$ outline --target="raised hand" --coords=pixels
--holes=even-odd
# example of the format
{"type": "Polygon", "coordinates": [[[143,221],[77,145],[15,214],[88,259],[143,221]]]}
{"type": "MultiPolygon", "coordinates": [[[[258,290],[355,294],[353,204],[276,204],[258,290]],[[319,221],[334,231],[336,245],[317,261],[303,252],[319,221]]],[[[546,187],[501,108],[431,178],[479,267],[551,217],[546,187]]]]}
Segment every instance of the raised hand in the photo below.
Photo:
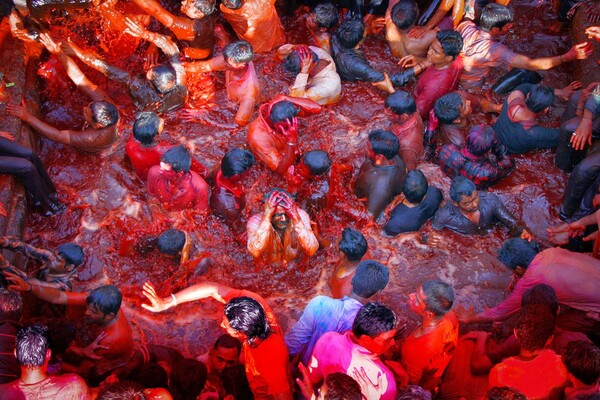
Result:
{"type": "Polygon", "coordinates": [[[150,311],[155,312],[160,312],[169,309],[173,304],[172,299],[170,298],[166,300],[161,298],[157,295],[154,287],[150,282],[145,282],[143,288],[143,293],[146,298],[150,301],[150,305],[146,304],[142,304],[142,307],[150,311]]]}
{"type": "Polygon", "coordinates": [[[53,54],[57,54],[61,53],[62,50],[60,45],[56,43],[48,33],[41,33],[39,37],[40,42],[42,43],[49,52],[53,54]]]}
{"type": "Polygon", "coordinates": [[[141,26],[130,18],[126,18],[126,22],[127,28],[123,31],[126,33],[134,37],[145,39],[145,38],[147,31],[141,26]]]}
{"type": "Polygon", "coordinates": [[[7,104],[6,109],[8,113],[14,116],[19,118],[24,121],[27,121],[27,119],[30,114],[28,110],[23,106],[21,105],[11,104],[7,104]]]}

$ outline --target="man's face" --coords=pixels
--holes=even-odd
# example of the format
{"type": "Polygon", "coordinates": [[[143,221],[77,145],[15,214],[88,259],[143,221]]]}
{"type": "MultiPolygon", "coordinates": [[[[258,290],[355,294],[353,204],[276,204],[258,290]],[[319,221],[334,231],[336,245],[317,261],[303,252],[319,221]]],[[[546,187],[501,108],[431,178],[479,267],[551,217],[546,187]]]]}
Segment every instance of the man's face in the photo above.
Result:
{"type": "Polygon", "coordinates": [[[307,18],[306,23],[307,28],[312,31],[318,31],[319,29],[319,28],[315,20],[314,14],[312,13],[310,13],[307,18]]]}
{"type": "Polygon", "coordinates": [[[229,70],[242,70],[246,68],[248,64],[245,62],[236,62],[232,60],[226,59],[225,58],[225,62],[229,70]]]}
{"type": "Polygon", "coordinates": [[[230,348],[218,347],[212,349],[209,353],[209,361],[212,367],[212,370],[216,371],[220,373],[224,368],[233,366],[239,364],[239,354],[236,348],[230,348]]]}
{"type": "Polygon", "coordinates": [[[221,327],[225,329],[228,334],[233,337],[238,339],[243,340],[245,336],[240,332],[231,327],[228,320],[226,316],[224,315],[221,323],[221,327]]]}
{"type": "Polygon", "coordinates": [[[443,50],[442,46],[439,40],[435,39],[432,43],[427,53],[427,60],[433,64],[438,65],[446,63],[446,57],[443,50]]]}
{"type": "Polygon", "coordinates": [[[472,113],[471,101],[463,98],[463,101],[460,110],[460,116],[461,118],[465,118],[466,117],[472,113]]]}
{"type": "Polygon", "coordinates": [[[369,350],[377,355],[381,355],[385,353],[390,347],[394,345],[395,341],[396,329],[394,329],[380,334],[371,340],[371,344],[369,350]]]}
{"type": "Polygon", "coordinates": [[[425,301],[426,297],[423,291],[421,286],[419,286],[416,292],[409,294],[409,309],[421,317],[425,313],[426,305],[425,301]]]}
{"type": "Polygon", "coordinates": [[[470,196],[463,195],[457,205],[459,209],[465,212],[470,213],[474,212],[478,210],[479,202],[480,200],[478,192],[475,190],[470,196]]]}
{"type": "Polygon", "coordinates": [[[102,324],[106,322],[108,317],[108,316],[101,311],[96,305],[89,303],[91,304],[87,304],[87,308],[85,314],[86,319],[95,324],[102,324]]]}
{"type": "Polygon", "coordinates": [[[271,220],[271,222],[274,228],[279,231],[283,231],[288,227],[289,223],[290,222],[285,209],[281,206],[277,206],[271,220]]]}
{"type": "Polygon", "coordinates": [[[188,16],[189,18],[194,19],[200,19],[204,17],[204,13],[198,10],[198,9],[195,5],[193,0],[182,0],[181,5],[181,12],[188,16]]]}

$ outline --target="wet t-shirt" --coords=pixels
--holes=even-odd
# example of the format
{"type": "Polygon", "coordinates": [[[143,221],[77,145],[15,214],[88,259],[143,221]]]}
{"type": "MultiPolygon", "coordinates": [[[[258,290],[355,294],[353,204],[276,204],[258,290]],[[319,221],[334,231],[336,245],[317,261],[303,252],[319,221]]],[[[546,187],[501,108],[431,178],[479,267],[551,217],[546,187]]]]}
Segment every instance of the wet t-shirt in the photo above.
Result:
{"type": "Polygon", "coordinates": [[[459,78],[463,68],[462,59],[459,55],[447,68],[439,70],[432,66],[425,70],[418,79],[414,92],[415,102],[419,113],[423,120],[427,118],[437,99],[452,91],[457,89],[459,78]]]}
{"type": "Polygon", "coordinates": [[[336,35],[333,35],[331,39],[331,52],[337,68],[337,71],[342,80],[351,81],[356,81],[379,82],[384,80],[384,74],[374,69],[367,60],[362,50],[358,49],[345,49],[340,43],[336,35]]]}
{"type": "Polygon", "coordinates": [[[174,171],[163,171],[158,165],[151,168],[148,173],[148,192],[156,197],[167,207],[172,210],[195,209],[199,211],[203,211],[207,209],[209,204],[210,188],[208,184],[196,173],[192,171],[185,173],[178,173],[174,171]]]}
{"type": "Polygon", "coordinates": [[[390,219],[384,228],[386,234],[395,236],[401,233],[418,231],[427,220],[433,216],[438,209],[443,197],[441,191],[434,187],[429,187],[427,191],[426,196],[419,204],[413,207],[409,207],[403,204],[400,204],[394,208],[390,215],[390,219]]]}

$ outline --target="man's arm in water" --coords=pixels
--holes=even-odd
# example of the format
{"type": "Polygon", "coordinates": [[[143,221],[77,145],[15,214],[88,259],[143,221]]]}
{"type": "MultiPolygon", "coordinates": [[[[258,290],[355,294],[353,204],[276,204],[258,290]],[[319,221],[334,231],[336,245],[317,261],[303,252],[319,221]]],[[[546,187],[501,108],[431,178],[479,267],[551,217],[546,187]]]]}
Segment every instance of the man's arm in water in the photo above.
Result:
{"type": "Polygon", "coordinates": [[[62,262],[61,258],[57,256],[54,252],[45,249],[32,246],[13,237],[5,236],[0,238],[0,248],[13,250],[37,261],[44,262],[44,263],[48,262],[50,267],[63,263],[62,262]]]}
{"type": "MultiPolygon", "coordinates": [[[[35,280],[27,281],[22,278],[18,275],[7,271],[2,272],[9,283],[8,289],[23,292],[31,292],[36,297],[49,303],[61,305],[67,305],[67,293],[57,289],[45,286],[38,285],[35,280]]],[[[71,295],[76,295],[87,296],[87,293],[71,293],[71,295]]]]}
{"type": "Polygon", "coordinates": [[[179,304],[204,299],[210,297],[222,303],[226,303],[225,299],[228,293],[234,289],[228,286],[212,282],[204,282],[196,284],[164,298],[158,296],[154,287],[150,282],[146,282],[143,287],[143,293],[151,304],[142,304],[142,307],[153,312],[158,312],[166,310],[179,304]]]}
{"type": "Polygon", "coordinates": [[[173,31],[178,40],[185,40],[189,41],[194,39],[195,35],[194,21],[191,19],[183,16],[179,17],[169,13],[157,0],[133,0],[135,4],[145,12],[152,16],[169,29],[173,31]]]}
{"type": "Polygon", "coordinates": [[[67,53],[71,53],[80,59],[83,63],[107,76],[110,79],[114,80],[123,84],[128,85],[132,77],[129,73],[109,64],[97,55],[90,51],[83,50],[83,49],[76,45],[69,39],[68,44],[63,50],[67,51],[67,53]]]}

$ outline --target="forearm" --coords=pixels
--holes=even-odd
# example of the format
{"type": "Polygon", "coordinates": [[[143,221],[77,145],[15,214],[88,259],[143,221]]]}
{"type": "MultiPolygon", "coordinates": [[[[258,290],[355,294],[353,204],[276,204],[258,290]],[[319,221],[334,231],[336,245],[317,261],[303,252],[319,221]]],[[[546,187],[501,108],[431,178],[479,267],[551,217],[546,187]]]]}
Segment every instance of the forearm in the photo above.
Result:
{"type": "Polygon", "coordinates": [[[245,97],[241,102],[238,110],[235,116],[235,121],[238,125],[243,126],[247,125],[251,119],[254,109],[256,100],[252,97],[245,97]]]}
{"type": "Polygon", "coordinates": [[[290,96],[297,97],[306,97],[306,87],[308,83],[308,79],[309,75],[306,73],[299,73],[297,76],[293,85],[290,89],[290,96]]]}
{"type": "Polygon", "coordinates": [[[130,77],[129,73],[110,65],[106,62],[92,53],[78,49],[72,47],[76,54],[79,59],[85,64],[90,67],[100,72],[109,78],[125,84],[129,82],[130,77]]]}
{"type": "Polygon", "coordinates": [[[596,213],[593,213],[584,217],[583,217],[577,221],[577,223],[583,225],[587,226],[592,225],[597,223],[596,213]]]}
{"type": "Polygon", "coordinates": [[[318,241],[311,228],[310,223],[306,224],[304,222],[301,218],[298,218],[293,221],[294,228],[299,242],[301,246],[307,254],[307,255],[311,256],[315,254],[319,246],[318,241]]]}
{"type": "Polygon", "coordinates": [[[169,59],[179,55],[179,50],[177,46],[171,39],[164,35],[158,34],[153,32],[145,31],[143,38],[148,41],[154,44],[163,51],[163,52],[169,59]]]}
{"type": "Polygon", "coordinates": [[[296,148],[296,143],[292,142],[287,142],[285,148],[284,153],[281,158],[277,166],[276,171],[279,174],[283,176],[287,171],[290,166],[294,163],[296,148]]]}
{"type": "Polygon", "coordinates": [[[54,288],[39,285],[36,280],[32,280],[27,282],[31,284],[31,293],[36,297],[47,302],[54,304],[63,305],[67,305],[67,296],[65,292],[54,288]]]}
{"type": "Polygon", "coordinates": [[[51,140],[64,144],[70,144],[70,136],[67,131],[61,131],[45,123],[36,117],[30,114],[28,114],[26,118],[22,120],[32,127],[37,132],[51,140]]]}
{"type": "Polygon", "coordinates": [[[134,3],[141,9],[148,14],[152,16],[168,28],[170,28],[174,20],[174,16],[168,12],[155,0],[134,0],[134,3]]]}
{"type": "Polygon", "coordinates": [[[220,302],[225,303],[223,296],[232,288],[212,282],[203,282],[192,286],[191,286],[178,292],[173,295],[176,302],[178,304],[199,300],[211,297],[220,302]]]}
{"type": "Polygon", "coordinates": [[[270,241],[271,232],[272,228],[271,223],[271,218],[265,214],[263,214],[260,223],[256,229],[248,233],[248,244],[247,246],[249,251],[254,258],[258,258],[262,253],[270,241]]]}

